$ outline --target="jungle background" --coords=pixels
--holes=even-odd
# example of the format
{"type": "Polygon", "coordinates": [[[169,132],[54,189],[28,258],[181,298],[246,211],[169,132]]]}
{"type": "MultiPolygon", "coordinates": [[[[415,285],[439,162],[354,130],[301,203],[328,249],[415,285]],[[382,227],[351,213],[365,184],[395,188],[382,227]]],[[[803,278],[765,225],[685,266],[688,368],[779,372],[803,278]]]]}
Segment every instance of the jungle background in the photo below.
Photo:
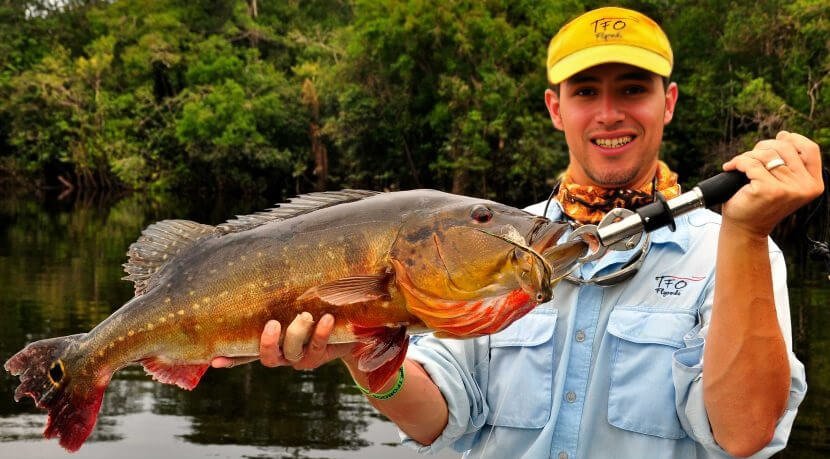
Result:
{"type": "MultiPolygon", "coordinates": [[[[581,12],[605,3],[592,1],[389,1],[135,0],[131,1],[53,0],[21,1],[1,0],[0,5],[0,181],[5,189],[69,188],[288,195],[315,190],[347,188],[390,190],[429,187],[522,205],[543,199],[568,160],[563,136],[552,128],[543,104],[545,47],[559,26],[581,12]]],[[[723,160],[784,128],[814,138],[826,152],[830,144],[830,4],[826,0],[766,1],[651,1],[618,2],[646,13],[662,24],[673,44],[676,64],[672,79],[680,84],[680,100],[675,119],[667,128],[663,157],[687,185],[719,169],[723,160]]]]}

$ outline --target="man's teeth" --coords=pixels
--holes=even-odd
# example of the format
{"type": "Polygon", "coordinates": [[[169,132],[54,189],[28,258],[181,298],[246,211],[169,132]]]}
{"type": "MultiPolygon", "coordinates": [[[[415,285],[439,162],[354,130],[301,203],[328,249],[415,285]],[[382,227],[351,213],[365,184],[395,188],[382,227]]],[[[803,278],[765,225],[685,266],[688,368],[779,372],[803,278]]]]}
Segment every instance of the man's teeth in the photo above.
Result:
{"type": "Polygon", "coordinates": [[[634,137],[630,136],[623,136],[625,137],[613,138],[602,138],[594,139],[594,143],[601,147],[608,148],[615,148],[620,147],[632,141],[634,137]]]}

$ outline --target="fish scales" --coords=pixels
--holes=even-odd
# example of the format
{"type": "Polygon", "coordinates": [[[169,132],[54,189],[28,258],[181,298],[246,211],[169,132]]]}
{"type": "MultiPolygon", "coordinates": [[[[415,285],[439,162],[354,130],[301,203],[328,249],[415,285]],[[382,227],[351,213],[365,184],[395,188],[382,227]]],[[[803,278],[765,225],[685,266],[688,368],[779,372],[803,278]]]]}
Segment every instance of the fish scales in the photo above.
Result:
{"type": "Polygon", "coordinates": [[[377,194],[353,189],[338,192],[303,195],[275,209],[236,219],[216,227],[180,220],[161,221],[148,227],[130,248],[126,271],[136,287],[137,295],[88,333],[33,342],[6,362],[5,368],[22,379],[14,397],[29,396],[49,412],[45,437],[60,437],[60,444],[71,451],[77,450],[92,430],[105,388],[116,370],[139,362],[158,381],[193,390],[214,357],[258,356],[260,334],[267,320],[275,319],[286,325],[305,310],[316,319],[329,312],[336,320],[330,342],[356,342],[353,352],[361,368],[367,368],[370,388],[379,388],[396,372],[406,353],[407,331],[433,330],[457,338],[497,332],[550,296],[556,264],[568,264],[583,254],[581,249],[555,251],[557,259],[548,261],[540,255],[560,238],[567,226],[489,201],[426,190],[377,194]]]}

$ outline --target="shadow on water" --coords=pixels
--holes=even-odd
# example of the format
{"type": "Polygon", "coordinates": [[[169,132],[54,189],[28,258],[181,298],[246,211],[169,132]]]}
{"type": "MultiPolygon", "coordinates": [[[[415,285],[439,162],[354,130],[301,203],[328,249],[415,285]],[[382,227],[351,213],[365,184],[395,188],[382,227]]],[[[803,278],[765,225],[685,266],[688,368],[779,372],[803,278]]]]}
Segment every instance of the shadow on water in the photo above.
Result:
{"type": "MultiPolygon", "coordinates": [[[[99,421],[89,441],[75,457],[206,457],[414,457],[414,453],[398,446],[394,427],[375,413],[351,385],[350,379],[342,367],[334,363],[309,373],[267,368],[255,364],[229,370],[210,370],[192,393],[151,381],[138,366],[119,371],[106,393],[99,421]]],[[[207,197],[133,196],[91,196],[67,200],[0,197],[0,334],[0,360],[4,361],[27,342],[42,338],[88,331],[132,296],[132,285],[120,279],[126,250],[147,224],[167,218],[185,218],[214,225],[236,215],[264,209],[279,199],[242,200],[207,197]]],[[[809,390],[796,421],[789,447],[778,458],[814,458],[830,456],[830,359],[830,282],[823,266],[808,259],[799,246],[783,246],[788,260],[795,351],[807,367],[809,390]]],[[[11,396],[18,382],[1,371],[0,375],[0,448],[5,451],[12,449],[22,458],[65,456],[56,443],[40,439],[46,417],[28,401],[14,403],[11,396]]]]}

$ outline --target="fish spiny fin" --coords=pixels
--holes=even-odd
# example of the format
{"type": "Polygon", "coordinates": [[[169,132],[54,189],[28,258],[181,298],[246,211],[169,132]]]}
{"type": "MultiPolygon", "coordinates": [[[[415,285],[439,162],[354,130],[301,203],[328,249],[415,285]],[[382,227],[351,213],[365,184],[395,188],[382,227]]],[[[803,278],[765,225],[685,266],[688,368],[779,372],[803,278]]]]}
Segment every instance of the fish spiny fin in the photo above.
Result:
{"type": "Polygon", "coordinates": [[[148,374],[152,375],[153,379],[165,384],[174,384],[186,390],[191,390],[197,386],[201,378],[209,367],[209,364],[180,364],[168,363],[158,357],[153,357],[140,360],[145,369],[148,374]]]}
{"type": "Polygon", "coordinates": [[[149,290],[155,285],[156,273],[170,260],[174,258],[196,241],[212,234],[216,234],[216,227],[185,220],[165,220],[150,225],[144,229],[137,241],[130,245],[127,253],[128,257],[127,263],[123,264],[125,272],[129,274],[121,279],[134,281],[136,297],[149,290]]]}
{"type": "Polygon", "coordinates": [[[392,276],[391,273],[376,275],[353,276],[339,279],[332,282],[310,288],[296,299],[303,300],[313,298],[318,298],[327,303],[338,306],[370,301],[389,297],[388,286],[392,276]]]}
{"type": "Polygon", "coordinates": [[[220,233],[225,234],[245,231],[273,221],[288,219],[320,209],[340,204],[356,201],[382,193],[381,192],[365,190],[351,190],[347,190],[324,192],[316,192],[297,196],[288,200],[290,202],[277,204],[276,207],[249,215],[240,216],[217,226],[220,233]]]}

